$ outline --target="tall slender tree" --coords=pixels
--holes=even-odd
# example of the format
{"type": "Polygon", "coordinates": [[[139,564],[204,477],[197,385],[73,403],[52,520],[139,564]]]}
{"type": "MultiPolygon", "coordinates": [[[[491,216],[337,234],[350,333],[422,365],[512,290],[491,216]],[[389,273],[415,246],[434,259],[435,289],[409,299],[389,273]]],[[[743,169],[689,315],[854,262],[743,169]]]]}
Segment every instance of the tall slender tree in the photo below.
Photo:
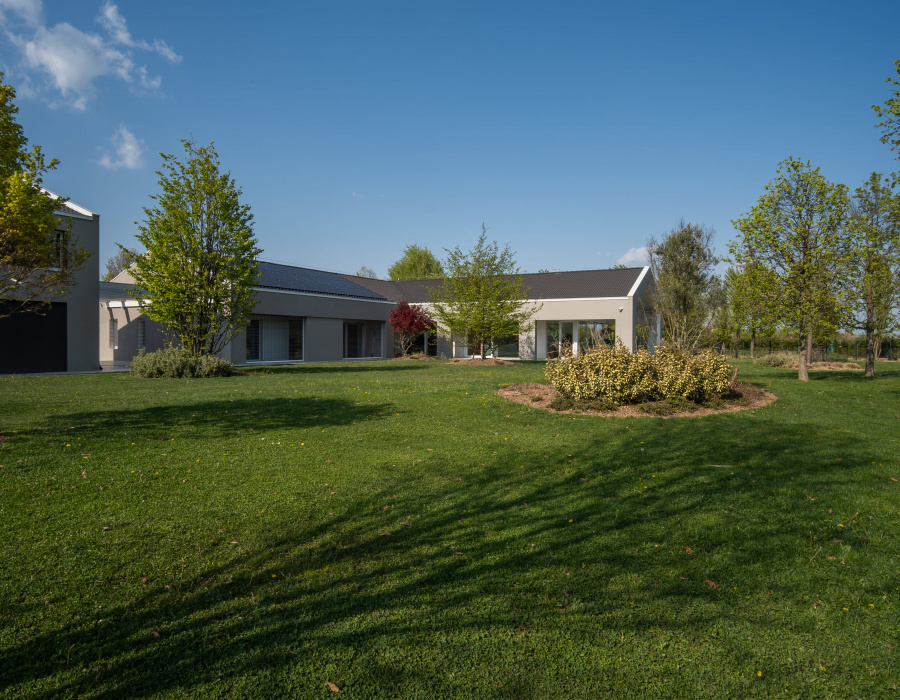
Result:
{"type": "Polygon", "coordinates": [[[218,156],[212,144],[199,148],[190,139],[182,141],[186,156],[182,161],[170,154],[162,154],[162,169],[157,171],[161,193],[152,196],[157,205],[144,209],[146,219],[137,238],[148,252],[136,259],[132,274],[138,287],[130,291],[133,296],[143,299],[148,293],[152,302],[144,309],[147,316],[169,327],[189,351],[196,355],[219,353],[230,340],[247,326],[255,301],[253,290],[257,277],[256,255],[260,252],[253,232],[250,206],[239,201],[241,191],[228,172],[222,173],[218,156]]]}
{"type": "Polygon", "coordinates": [[[664,339],[679,348],[688,349],[698,345],[702,334],[711,327],[717,305],[721,298],[721,285],[714,271],[715,266],[719,261],[713,250],[714,230],[706,226],[689,223],[682,220],[660,241],[653,237],[647,242],[647,252],[655,283],[652,302],[655,312],[662,315],[664,339]]]}
{"type": "Polygon", "coordinates": [[[740,266],[754,265],[770,273],[755,280],[756,294],[767,301],[768,309],[797,327],[804,345],[799,358],[798,379],[808,381],[808,367],[812,352],[814,336],[838,322],[834,313],[844,307],[844,291],[839,282],[849,255],[846,221],[848,209],[847,189],[844,185],[831,183],[807,162],[789,158],[780,164],[775,178],[766,185],[764,193],[747,215],[732,222],[739,233],[731,248],[732,257],[740,266]]]}
{"type": "Polygon", "coordinates": [[[774,273],[754,263],[746,263],[739,267],[731,267],[727,270],[725,280],[725,294],[734,324],[738,332],[746,331],[750,340],[750,357],[754,358],[757,337],[761,335],[765,337],[772,335],[779,323],[773,311],[777,305],[774,297],[777,287],[776,281],[772,278],[774,273]]]}
{"type": "Polygon", "coordinates": [[[845,277],[848,295],[848,312],[845,325],[850,328],[864,330],[866,337],[866,377],[874,377],[874,363],[876,355],[876,343],[879,337],[897,328],[896,311],[900,302],[898,270],[900,266],[900,221],[898,215],[898,198],[880,173],[873,173],[863,187],[857,188],[852,201],[848,225],[853,240],[849,259],[848,273],[845,277]]]}

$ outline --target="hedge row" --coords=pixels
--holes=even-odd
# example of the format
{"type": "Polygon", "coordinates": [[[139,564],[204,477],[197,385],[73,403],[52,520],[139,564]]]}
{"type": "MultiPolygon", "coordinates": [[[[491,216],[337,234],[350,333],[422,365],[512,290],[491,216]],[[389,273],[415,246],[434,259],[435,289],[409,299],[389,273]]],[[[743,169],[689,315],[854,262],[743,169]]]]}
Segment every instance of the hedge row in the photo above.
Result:
{"type": "Polygon", "coordinates": [[[725,357],[711,350],[695,355],[667,346],[658,346],[654,355],[642,348],[633,354],[619,343],[616,347],[601,348],[578,356],[569,357],[547,364],[546,375],[561,395],[578,400],[602,399],[619,405],[671,399],[684,399],[699,403],[724,396],[731,386],[732,370],[725,357]]]}

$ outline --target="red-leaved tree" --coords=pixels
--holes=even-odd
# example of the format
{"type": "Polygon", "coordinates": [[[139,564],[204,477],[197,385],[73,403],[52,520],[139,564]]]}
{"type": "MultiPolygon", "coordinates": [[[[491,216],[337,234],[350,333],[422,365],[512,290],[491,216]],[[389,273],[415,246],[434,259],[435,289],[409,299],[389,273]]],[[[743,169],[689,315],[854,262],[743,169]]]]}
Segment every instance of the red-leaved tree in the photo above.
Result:
{"type": "Polygon", "coordinates": [[[402,354],[406,355],[418,336],[427,330],[433,330],[436,326],[435,321],[421,308],[410,304],[405,300],[401,300],[391,313],[389,319],[397,339],[402,354]]]}

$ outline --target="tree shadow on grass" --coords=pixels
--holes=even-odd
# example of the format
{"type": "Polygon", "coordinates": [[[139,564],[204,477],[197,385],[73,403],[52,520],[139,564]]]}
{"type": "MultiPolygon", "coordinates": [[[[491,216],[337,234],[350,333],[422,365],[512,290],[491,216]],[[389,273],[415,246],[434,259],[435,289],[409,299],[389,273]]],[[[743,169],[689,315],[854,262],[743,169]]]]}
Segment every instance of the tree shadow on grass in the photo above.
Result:
{"type": "Polygon", "coordinates": [[[342,363],[318,363],[287,365],[261,366],[249,366],[240,368],[248,375],[298,375],[296,376],[323,374],[370,373],[387,373],[413,371],[426,369],[431,366],[429,362],[398,362],[383,360],[374,360],[370,361],[358,361],[342,363]]]}
{"type": "Polygon", "coordinates": [[[105,411],[70,412],[60,417],[47,417],[52,421],[51,426],[17,431],[16,436],[22,438],[50,432],[66,433],[72,430],[85,431],[97,434],[121,433],[138,434],[149,439],[166,439],[176,428],[182,436],[187,432],[202,440],[215,439],[250,431],[261,433],[269,431],[319,426],[340,426],[379,418],[397,410],[390,403],[368,404],[364,406],[342,399],[303,396],[296,398],[226,398],[178,406],[166,405],[135,409],[117,409],[105,411]]]}
{"type": "Polygon", "coordinates": [[[616,655],[646,652],[643,639],[665,634],[698,646],[711,629],[740,631],[717,638],[730,659],[754,656],[756,649],[745,636],[781,634],[781,622],[761,610],[747,609],[732,591],[732,582],[754,591],[774,587],[782,597],[803,595],[802,574],[796,574],[797,548],[824,520],[802,491],[815,483],[834,486],[853,478],[830,458],[835,452],[855,450],[863,461],[871,455],[849,436],[835,433],[808,444],[788,463],[781,448],[808,435],[815,425],[779,425],[743,435],[728,431],[722,420],[642,423],[643,449],[625,433],[561,441],[558,451],[543,456],[526,445],[477,459],[448,455],[430,460],[428,487],[396,478],[375,493],[324,502],[311,516],[308,502],[231,544],[228,537],[204,536],[203,563],[177,580],[158,575],[146,582],[118,583],[129,591],[99,613],[90,601],[67,620],[0,651],[0,691],[41,697],[86,695],[109,698],[159,693],[233,695],[327,692],[325,680],[364,697],[378,694],[515,696],[554,693],[556,669],[565,669],[567,694],[589,696],[612,678],[620,689],[639,691],[641,681],[628,667],[598,676],[591,661],[606,646],[616,655]]]}

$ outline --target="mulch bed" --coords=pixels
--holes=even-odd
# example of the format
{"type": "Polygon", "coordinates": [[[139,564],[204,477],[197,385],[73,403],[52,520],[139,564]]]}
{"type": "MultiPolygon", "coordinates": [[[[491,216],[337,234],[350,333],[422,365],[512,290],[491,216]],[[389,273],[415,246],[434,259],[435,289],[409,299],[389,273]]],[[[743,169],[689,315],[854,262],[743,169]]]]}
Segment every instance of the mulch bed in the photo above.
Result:
{"type": "Polygon", "coordinates": [[[844,371],[850,370],[853,371],[863,371],[863,367],[853,362],[814,362],[809,365],[808,370],[815,370],[844,371]]]}
{"type": "Polygon", "coordinates": [[[462,365],[475,365],[480,366],[503,365],[509,365],[514,364],[513,362],[499,359],[487,358],[488,359],[476,358],[470,358],[468,359],[455,359],[448,362],[445,364],[462,365]]]}
{"type": "Polygon", "coordinates": [[[602,416],[603,417],[656,417],[666,418],[683,417],[695,417],[754,409],[766,405],[778,399],[775,395],[754,385],[743,382],[737,382],[735,389],[737,397],[725,400],[725,405],[719,408],[711,408],[701,407],[694,411],[674,413],[665,415],[653,415],[641,412],[633,406],[622,406],[613,411],[604,411],[594,410],[588,411],[558,410],[551,408],[550,404],[556,396],[556,389],[552,385],[531,383],[515,384],[500,388],[495,393],[504,398],[524,405],[543,409],[553,413],[602,416]]]}

